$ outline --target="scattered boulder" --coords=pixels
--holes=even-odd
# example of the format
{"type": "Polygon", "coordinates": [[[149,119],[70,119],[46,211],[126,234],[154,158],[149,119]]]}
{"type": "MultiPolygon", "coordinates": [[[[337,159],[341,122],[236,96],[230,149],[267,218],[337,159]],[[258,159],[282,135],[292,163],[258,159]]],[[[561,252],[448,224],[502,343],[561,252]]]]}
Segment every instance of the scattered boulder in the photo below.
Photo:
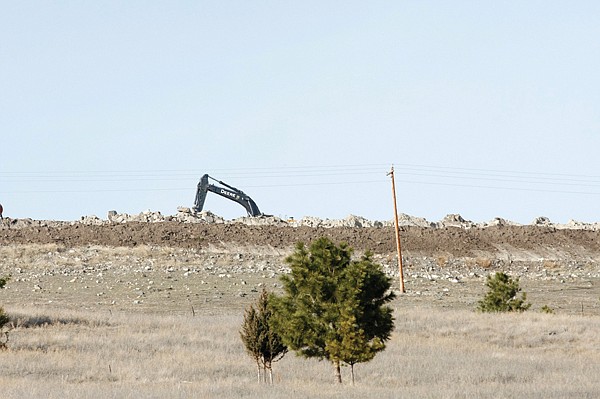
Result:
{"type": "Polygon", "coordinates": [[[106,222],[95,215],[91,215],[89,216],[82,216],[79,222],[82,224],[87,225],[101,225],[106,223],[106,222]]]}
{"type": "Polygon", "coordinates": [[[118,216],[117,215],[117,212],[114,210],[110,210],[112,211],[109,211],[107,216],[108,220],[112,222],[114,217],[118,216]]]}
{"type": "Polygon", "coordinates": [[[484,227],[503,226],[519,226],[519,224],[507,220],[499,217],[497,217],[487,223],[483,223],[480,227],[484,227]]]}
{"type": "Polygon", "coordinates": [[[476,224],[471,221],[465,220],[461,215],[457,214],[449,214],[437,223],[437,227],[443,228],[446,227],[450,227],[469,228],[476,227],[476,224]]]}
{"type": "Polygon", "coordinates": [[[237,218],[231,221],[234,223],[238,223],[245,224],[251,226],[286,226],[288,223],[284,221],[280,218],[275,216],[269,215],[262,215],[264,216],[253,217],[249,217],[249,216],[237,218]]]}
{"type": "MultiPolygon", "coordinates": [[[[405,226],[428,227],[435,227],[435,224],[426,220],[425,218],[411,216],[401,212],[398,216],[398,221],[400,226],[405,226]]],[[[389,222],[389,224],[393,225],[393,222],[389,222]]],[[[387,222],[383,222],[384,224],[387,222]]]]}
{"type": "Polygon", "coordinates": [[[535,226],[551,226],[552,224],[549,218],[542,216],[535,218],[534,220],[531,224],[535,226]]]}

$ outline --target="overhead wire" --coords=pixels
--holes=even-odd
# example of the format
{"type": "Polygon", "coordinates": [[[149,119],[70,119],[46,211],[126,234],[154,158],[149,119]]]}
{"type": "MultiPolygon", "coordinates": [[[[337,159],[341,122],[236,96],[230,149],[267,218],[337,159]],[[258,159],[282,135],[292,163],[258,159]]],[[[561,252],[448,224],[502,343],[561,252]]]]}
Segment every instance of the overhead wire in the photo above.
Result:
{"type": "MultiPolygon", "coordinates": [[[[265,167],[223,168],[211,169],[212,172],[223,172],[229,175],[260,175],[265,173],[272,174],[289,174],[313,172],[318,173],[332,172],[349,173],[356,171],[365,171],[380,172],[389,168],[390,164],[340,164],[336,165],[273,166],[265,167]]],[[[206,172],[205,170],[191,169],[141,169],[139,170],[113,170],[47,171],[0,171],[0,177],[39,176],[56,176],[63,175],[68,177],[69,175],[78,176],[153,176],[166,174],[171,175],[187,175],[200,176],[206,172]]],[[[545,178],[560,179],[576,177],[585,180],[593,179],[600,180],[600,175],[591,175],[556,173],[508,170],[473,168],[466,168],[446,166],[415,164],[393,163],[397,169],[421,171],[442,171],[449,173],[468,175],[476,174],[483,175],[521,175],[533,177],[548,176],[545,178]]]]}
{"type": "MultiPolygon", "coordinates": [[[[571,194],[600,195],[600,192],[586,190],[600,187],[600,176],[575,174],[470,168],[417,164],[395,163],[395,174],[402,177],[397,181],[407,184],[418,184],[483,189],[549,192],[571,194]]],[[[43,171],[0,171],[0,183],[5,187],[8,182],[11,189],[0,189],[0,193],[37,192],[111,192],[187,190],[191,188],[171,187],[136,188],[130,187],[83,188],[25,189],[12,186],[26,186],[32,183],[60,183],[80,185],[84,183],[97,183],[108,184],[160,182],[179,182],[196,180],[207,171],[195,169],[139,169],[141,170],[43,171]]],[[[385,176],[391,164],[339,164],[337,165],[318,165],[236,168],[219,168],[208,171],[222,180],[234,180],[231,184],[240,184],[238,180],[242,179],[263,180],[261,184],[244,184],[244,187],[253,188],[366,184],[381,184],[389,180],[385,176]],[[361,180],[347,179],[348,176],[360,176],[361,180]]]]}

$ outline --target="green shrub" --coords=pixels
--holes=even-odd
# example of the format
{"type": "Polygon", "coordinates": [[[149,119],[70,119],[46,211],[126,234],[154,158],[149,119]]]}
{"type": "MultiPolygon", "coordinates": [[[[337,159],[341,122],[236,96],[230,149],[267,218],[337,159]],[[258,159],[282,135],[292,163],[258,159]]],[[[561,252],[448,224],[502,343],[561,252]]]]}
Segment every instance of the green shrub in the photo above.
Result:
{"type": "Polygon", "coordinates": [[[526,304],[526,292],[522,293],[520,299],[518,295],[521,291],[518,278],[513,279],[503,272],[499,272],[494,275],[489,275],[487,279],[486,285],[489,289],[484,298],[478,304],[478,309],[483,312],[522,312],[530,308],[531,304],[526,304]]]}
{"type": "Polygon", "coordinates": [[[554,309],[548,306],[549,305],[545,305],[540,309],[542,313],[552,314],[554,313],[554,309]]]}

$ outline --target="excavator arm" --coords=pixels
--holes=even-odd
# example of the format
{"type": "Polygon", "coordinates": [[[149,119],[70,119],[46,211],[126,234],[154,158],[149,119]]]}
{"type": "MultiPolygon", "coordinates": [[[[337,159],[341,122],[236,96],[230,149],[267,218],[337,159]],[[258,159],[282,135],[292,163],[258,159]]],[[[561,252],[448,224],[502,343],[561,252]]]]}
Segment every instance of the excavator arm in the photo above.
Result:
{"type": "Polygon", "coordinates": [[[203,208],[206,196],[209,191],[236,202],[243,206],[246,210],[249,216],[261,216],[262,214],[254,201],[242,191],[223,182],[214,179],[207,174],[204,174],[198,184],[194,207],[194,211],[201,212],[203,208]],[[222,187],[209,183],[209,178],[216,181],[226,187],[222,187]]]}

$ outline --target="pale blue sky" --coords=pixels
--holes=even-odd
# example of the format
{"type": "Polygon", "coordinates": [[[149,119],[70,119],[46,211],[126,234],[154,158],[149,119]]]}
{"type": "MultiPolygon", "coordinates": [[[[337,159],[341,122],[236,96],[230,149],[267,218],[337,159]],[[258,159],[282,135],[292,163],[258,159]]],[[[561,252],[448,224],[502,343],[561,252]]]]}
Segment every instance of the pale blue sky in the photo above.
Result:
{"type": "MultiPolygon", "coordinates": [[[[264,212],[280,216],[338,218],[353,214],[386,221],[393,217],[389,171],[392,163],[396,168],[399,211],[437,221],[450,212],[478,222],[502,217],[527,224],[538,215],[557,221],[600,221],[600,23],[600,1],[518,1],[498,2],[462,1],[103,1],[92,2],[0,1],[0,199],[7,217],[74,220],[92,213],[104,218],[110,209],[134,214],[148,209],[174,215],[178,206],[192,206],[198,180],[205,172],[249,193],[264,212]]],[[[210,194],[204,208],[230,219],[245,215],[243,207],[210,194]]]]}

